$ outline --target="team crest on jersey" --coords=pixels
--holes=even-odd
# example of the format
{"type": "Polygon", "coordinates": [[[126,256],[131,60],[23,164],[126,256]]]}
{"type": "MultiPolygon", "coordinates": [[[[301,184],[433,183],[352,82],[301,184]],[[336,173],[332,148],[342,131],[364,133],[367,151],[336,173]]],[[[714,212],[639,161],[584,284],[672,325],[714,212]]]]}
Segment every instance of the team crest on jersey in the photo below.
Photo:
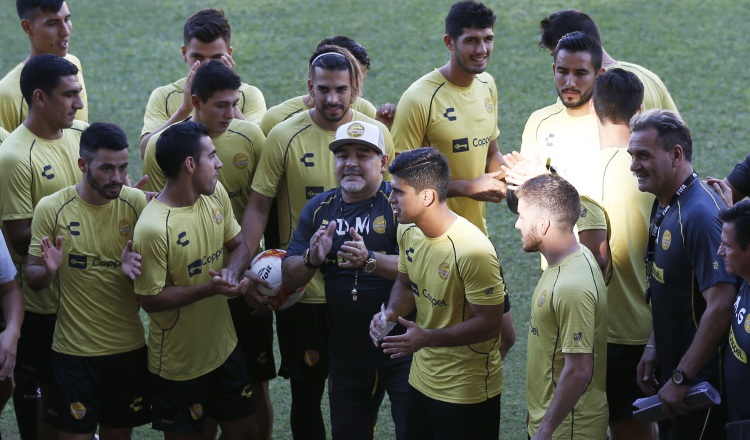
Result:
{"type": "Polygon", "coordinates": [[[582,339],[582,332],[577,332],[573,334],[574,338],[575,343],[576,342],[580,342],[582,339]]]}
{"type": "Polygon", "coordinates": [[[748,314],[744,322],[744,330],[748,333],[750,333],[750,314],[748,314]]]}
{"type": "Polygon", "coordinates": [[[491,98],[489,97],[487,97],[484,102],[485,108],[488,113],[492,113],[494,109],[494,105],[491,98]]]}
{"type": "Polygon", "coordinates": [[[450,275],[450,267],[448,263],[444,262],[439,265],[438,271],[438,275],[440,279],[444,281],[448,279],[450,275]]]}
{"type": "Polygon", "coordinates": [[[485,294],[488,295],[488,296],[493,294],[494,292],[494,287],[490,287],[490,288],[485,289],[485,294]]]}
{"type": "Polygon", "coordinates": [[[216,224],[221,225],[223,221],[223,215],[222,211],[218,208],[214,207],[216,208],[212,208],[212,216],[211,214],[212,219],[216,224]]]}
{"type": "Polygon", "coordinates": [[[547,291],[545,290],[543,290],[540,294],[537,300],[537,306],[540,307],[544,306],[545,302],[546,304],[547,291]]]}
{"type": "Polygon", "coordinates": [[[76,420],[80,420],[84,418],[86,414],[86,407],[80,402],[74,402],[70,404],[70,413],[76,420]]]}
{"type": "Polygon", "coordinates": [[[315,350],[311,349],[309,349],[304,352],[304,363],[309,366],[313,366],[317,364],[319,361],[320,357],[319,353],[315,350]]]}
{"type": "Polygon", "coordinates": [[[119,234],[123,237],[129,237],[131,232],[131,225],[128,219],[123,219],[119,221],[118,226],[118,230],[119,234]]]}
{"type": "Polygon", "coordinates": [[[671,244],[672,236],[671,238],[671,233],[669,230],[665,230],[665,231],[662,238],[662,247],[665,251],[668,250],[671,244]]]}
{"type": "Polygon", "coordinates": [[[203,408],[201,404],[197,403],[190,407],[190,411],[191,417],[195,420],[199,420],[203,415],[203,408]]]}
{"type": "Polygon", "coordinates": [[[372,224],[373,225],[373,229],[376,233],[380,234],[384,234],[386,231],[386,221],[384,217],[385,216],[379,216],[374,219],[374,220],[372,224]]]}
{"type": "Polygon", "coordinates": [[[247,155],[243,153],[239,153],[234,156],[233,161],[234,166],[239,170],[243,170],[248,166],[249,162],[247,155]]]}
{"type": "Polygon", "coordinates": [[[353,123],[348,127],[347,132],[348,136],[352,138],[358,138],[364,135],[365,131],[365,127],[360,123],[358,122],[354,122],[356,123],[353,123]]]}

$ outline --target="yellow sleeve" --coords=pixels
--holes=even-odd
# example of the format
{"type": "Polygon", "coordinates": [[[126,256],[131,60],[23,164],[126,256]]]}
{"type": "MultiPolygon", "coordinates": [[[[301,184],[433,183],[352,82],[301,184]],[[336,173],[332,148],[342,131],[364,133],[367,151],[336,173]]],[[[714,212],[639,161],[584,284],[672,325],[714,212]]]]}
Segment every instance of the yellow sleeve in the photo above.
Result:
{"type": "MultiPolygon", "coordinates": [[[[499,109],[498,106],[498,96],[497,87],[494,78],[490,75],[486,75],[489,79],[491,92],[494,108],[495,119],[497,122],[498,118],[499,109]]],[[[500,133],[499,128],[496,123],[495,128],[491,140],[495,140],[499,137],[500,133]]]]}
{"type": "Polygon", "coordinates": [[[261,91],[256,87],[248,85],[240,90],[242,96],[241,101],[242,102],[241,111],[246,120],[250,121],[257,124],[260,124],[264,114],[265,114],[267,109],[264,97],[261,91]]]}
{"type": "Polygon", "coordinates": [[[156,295],[165,287],[167,276],[167,255],[168,245],[166,239],[167,232],[157,225],[152,224],[150,219],[139,219],[134,235],[134,250],[142,256],[142,260],[141,275],[137,277],[134,283],[135,293],[142,295],[156,295]]]}
{"type": "Polygon", "coordinates": [[[32,227],[31,240],[28,252],[31,256],[42,257],[41,246],[41,241],[44,236],[49,237],[54,245],[56,238],[56,233],[54,225],[55,221],[55,216],[54,195],[44,197],[41,199],[34,210],[34,215],[32,221],[32,227]]]}
{"type": "Polygon", "coordinates": [[[253,144],[253,148],[254,164],[253,175],[257,169],[260,162],[262,152],[266,141],[266,137],[261,129],[258,125],[254,124],[250,132],[250,138],[253,144]]]}
{"type": "MultiPolygon", "coordinates": [[[[24,219],[32,218],[34,209],[32,195],[32,177],[30,164],[14,151],[5,151],[0,156],[0,197],[0,220],[4,221],[24,219]]],[[[8,148],[7,144],[4,148],[8,148]]]]}
{"type": "Polygon", "coordinates": [[[472,248],[467,258],[461,258],[458,263],[460,272],[465,284],[465,292],[467,300],[472,304],[483,305],[493,305],[502,304],[506,293],[506,289],[496,254],[488,242],[489,248],[485,249],[484,247],[472,248]]]}
{"type": "Polygon", "coordinates": [[[276,197],[277,190],[281,179],[284,174],[283,152],[284,148],[284,144],[283,133],[278,130],[272,130],[269,134],[264,143],[259,163],[254,176],[251,189],[266,197],[276,197]]]}
{"type": "Polygon", "coordinates": [[[159,87],[152,92],[149,99],[144,116],[144,124],[141,133],[141,137],[146,134],[153,132],[160,127],[169,119],[170,115],[167,114],[165,106],[161,105],[167,98],[164,87],[159,87]]]}
{"type": "Polygon", "coordinates": [[[424,104],[418,100],[420,94],[407,90],[401,98],[399,102],[392,127],[392,135],[397,153],[421,147],[425,136],[425,130],[427,126],[427,121],[426,117],[427,113],[423,107],[424,104]]]}
{"type": "Polygon", "coordinates": [[[6,75],[0,83],[0,126],[10,132],[14,130],[21,122],[21,108],[23,99],[20,91],[20,87],[17,82],[14,89],[12,79],[17,79],[15,73],[15,68],[6,75]]]}
{"type": "Polygon", "coordinates": [[[222,214],[225,220],[224,225],[224,243],[225,243],[237,236],[241,232],[241,228],[234,215],[231,202],[225,188],[219,183],[217,183],[215,194],[222,206],[223,210],[222,214]]]}
{"type": "Polygon", "coordinates": [[[156,161],[155,154],[156,143],[161,133],[161,132],[149,138],[144,154],[143,160],[142,175],[149,175],[149,179],[144,186],[144,191],[160,192],[165,185],[166,179],[163,172],[156,161]]]}
{"type": "Polygon", "coordinates": [[[608,224],[606,214],[602,206],[587,196],[581,196],[581,214],[576,224],[577,228],[579,232],[589,230],[608,230],[608,224]]]}

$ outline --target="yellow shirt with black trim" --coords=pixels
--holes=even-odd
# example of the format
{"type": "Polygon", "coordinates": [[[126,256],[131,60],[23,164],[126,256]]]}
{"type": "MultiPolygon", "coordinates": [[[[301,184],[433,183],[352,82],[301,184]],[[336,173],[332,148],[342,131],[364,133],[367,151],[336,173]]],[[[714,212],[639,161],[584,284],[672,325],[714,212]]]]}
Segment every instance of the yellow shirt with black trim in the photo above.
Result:
{"type": "MultiPolygon", "coordinates": [[[[393,138],[398,152],[429,146],[437,147],[447,158],[453,180],[472,180],[485,173],[489,143],[499,137],[497,98],[497,88],[491,75],[485,72],[477,75],[470,87],[453,86],[437,69],[420,78],[407,89],[400,99],[392,128],[393,138]]],[[[465,197],[448,198],[448,205],[452,210],[470,221],[487,234],[485,203],[465,197]]]]}
{"type": "MultiPolygon", "coordinates": [[[[223,165],[219,170],[218,178],[226,190],[232,202],[232,206],[235,216],[239,222],[244,212],[249,196],[250,188],[255,170],[259,161],[265,137],[258,126],[254,123],[237,119],[233,119],[226,131],[212,141],[217,151],[216,155],[221,161],[223,165]]],[[[155,158],[156,143],[161,134],[161,131],[150,138],[145,151],[143,161],[143,174],[150,177],[143,190],[157,192],[161,191],[166,183],[166,179],[155,158]]]]}
{"type": "Polygon", "coordinates": [[[553,105],[540,109],[531,114],[527,121],[522,135],[521,154],[525,157],[543,164],[549,162],[557,174],[564,178],[574,186],[580,194],[592,194],[591,186],[593,182],[591,175],[597,164],[600,149],[597,119],[593,112],[582,116],[570,116],[565,107],[560,104],[553,105]]]}
{"type": "MultiPolygon", "coordinates": [[[[428,237],[414,224],[398,225],[399,260],[398,265],[399,272],[408,274],[415,297],[417,315],[415,324],[426,329],[432,329],[453,327],[473,317],[470,304],[485,306],[503,304],[506,293],[506,288],[494,247],[484,233],[466,219],[459,216],[444,234],[435,238],[428,237]]],[[[471,404],[483,402],[502,393],[502,368],[499,350],[500,336],[493,339],[473,344],[455,347],[425,347],[414,353],[408,382],[420,392],[433,399],[456,404],[471,404]]]]}
{"type": "MultiPolygon", "coordinates": [[[[309,109],[304,102],[304,97],[308,95],[304,95],[289,99],[279,104],[268,109],[265,113],[259,125],[264,134],[267,136],[271,129],[281,122],[282,122],[297,114],[301,113],[309,109]]],[[[360,112],[371,118],[375,119],[377,110],[373,104],[360,96],[355,102],[351,104],[351,108],[360,112]]]]}
{"type": "MultiPolygon", "coordinates": [[[[0,80],[0,127],[4,128],[10,133],[24,122],[28,114],[28,106],[22,95],[20,88],[20,81],[21,73],[25,64],[21,62],[0,80]]],[[[82,88],[80,96],[84,107],[76,112],[76,119],[84,122],[88,121],[88,106],[86,90],[81,63],[79,59],[71,54],[67,54],[64,58],[72,63],[77,67],[79,71],[77,75],[82,88]]]]}
{"type": "MultiPolygon", "coordinates": [[[[186,78],[182,78],[174,83],[156,88],[151,93],[144,116],[144,124],[141,133],[141,137],[158,129],[178,110],[183,101],[186,78]]],[[[265,98],[259,88],[242,82],[239,89],[240,95],[238,107],[246,120],[259,124],[266,110],[265,98]]]]}
{"type": "Polygon", "coordinates": [[[600,182],[602,202],[608,213],[612,232],[610,239],[611,261],[613,266],[612,277],[608,285],[608,302],[611,308],[617,312],[609,315],[608,334],[608,342],[627,345],[645,345],[651,333],[652,323],[651,307],[645,300],[645,292],[647,287],[644,257],[648,240],[648,231],[651,211],[655,197],[651,194],[638,190],[637,180],[630,170],[631,159],[625,148],[610,147],[602,150],[600,155],[602,175],[600,182]]]}
{"type": "Polygon", "coordinates": [[[43,237],[63,237],[62,263],[55,275],[51,287],[59,302],[52,348],[56,352],[79,356],[98,356],[129,352],[145,345],[143,326],[139,314],[139,305],[131,282],[121,271],[121,252],[133,237],[133,231],[139,216],[146,204],[146,196],[139,190],[123,186],[119,197],[101,206],[92,205],[84,201],[78,194],[75,186],[70,186],[42,199],[36,207],[32,224],[32,239],[28,254],[41,257],[41,241],[43,237]]]}
{"type": "MultiPolygon", "coordinates": [[[[278,205],[280,243],[282,248],[286,249],[290,242],[300,214],[308,200],[316,195],[338,186],[335,174],[334,156],[328,147],[335,137],[335,131],[325,130],[313,122],[310,116],[310,111],[306,111],[292,117],[273,128],[266,139],[260,161],[253,180],[252,190],[266,197],[276,197],[278,205]]],[[[307,286],[300,303],[325,303],[324,284],[319,271],[307,286]]],[[[363,121],[376,125],[382,130],[390,163],[394,156],[394,144],[389,132],[383,124],[352,109],[352,121],[363,121]]],[[[385,180],[390,178],[386,171],[385,180]]]]}
{"type": "MultiPolygon", "coordinates": [[[[217,183],[215,192],[209,196],[201,195],[193,206],[176,208],[168,206],[155,199],[146,206],[135,228],[134,249],[142,255],[141,275],[135,279],[135,292],[140,295],[157,295],[165,288],[172,286],[192,286],[210,282],[209,270],[218,272],[224,267],[225,255],[224,243],[240,234],[240,227],[233,215],[230,200],[221,183],[217,183]]],[[[148,345],[149,357],[148,361],[149,371],[166,379],[179,381],[192,379],[210,372],[222,365],[235,348],[237,341],[226,298],[220,295],[215,295],[181,307],[149,314],[150,318],[148,345]]]]}
{"type": "MultiPolygon", "coordinates": [[[[1,221],[32,219],[35,207],[42,198],[78,182],[82,175],[77,163],[81,133],[88,126],[85,122],[74,121],[72,128],[63,130],[60,139],[49,140],[38,137],[22,124],[7,137],[0,147],[0,205],[0,217],[1,221]]],[[[24,293],[26,311],[42,314],[54,314],[57,309],[57,301],[50,288],[36,292],[28,287],[24,277],[26,261],[26,257],[19,256],[11,247],[10,252],[18,271],[18,281],[24,293]]]]}
{"type": "Polygon", "coordinates": [[[593,359],[592,376],[585,390],[573,408],[553,434],[553,439],[605,439],[608,422],[608,405],[606,395],[607,329],[607,292],[601,273],[591,252],[584,245],[558,263],[548,267],[541,277],[532,296],[528,337],[526,391],[527,405],[529,414],[528,435],[533,437],[549,407],[555,393],[565,361],[564,354],[591,354],[593,359]]]}

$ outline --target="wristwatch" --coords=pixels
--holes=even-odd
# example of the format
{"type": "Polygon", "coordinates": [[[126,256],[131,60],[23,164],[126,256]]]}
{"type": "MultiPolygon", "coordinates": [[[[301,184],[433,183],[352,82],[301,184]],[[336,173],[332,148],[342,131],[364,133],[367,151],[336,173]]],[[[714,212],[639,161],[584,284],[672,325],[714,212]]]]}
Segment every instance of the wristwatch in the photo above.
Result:
{"type": "Polygon", "coordinates": [[[673,382],[677,385],[685,385],[688,380],[686,373],[680,370],[676,369],[675,369],[672,374],[671,378],[673,382]]]}
{"type": "Polygon", "coordinates": [[[371,273],[375,270],[377,265],[377,261],[375,258],[374,252],[373,251],[369,251],[369,257],[364,263],[362,267],[362,270],[366,273],[371,273]]]}
{"type": "Polygon", "coordinates": [[[317,269],[321,266],[317,266],[311,263],[310,258],[310,250],[309,248],[304,251],[304,252],[302,256],[303,262],[305,266],[311,269],[317,269]]]}

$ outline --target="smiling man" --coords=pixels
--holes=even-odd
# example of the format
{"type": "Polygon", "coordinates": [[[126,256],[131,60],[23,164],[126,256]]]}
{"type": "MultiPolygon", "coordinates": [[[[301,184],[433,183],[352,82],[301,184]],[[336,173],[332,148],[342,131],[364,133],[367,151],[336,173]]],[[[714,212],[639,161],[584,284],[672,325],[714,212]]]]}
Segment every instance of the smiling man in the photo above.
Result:
{"type": "Polygon", "coordinates": [[[65,59],[49,54],[43,54],[29,60],[21,71],[20,88],[29,108],[28,118],[0,145],[0,217],[13,259],[18,269],[19,284],[23,287],[26,311],[18,347],[18,359],[15,370],[16,390],[14,394],[14,405],[22,438],[35,438],[37,427],[37,413],[38,389],[41,383],[42,406],[46,407],[45,391],[49,391],[48,385],[52,383],[51,350],[58,301],[49,288],[37,293],[31,290],[23,277],[31,235],[31,226],[34,208],[41,198],[78,182],[81,174],[77,164],[81,132],[88,124],[74,119],[83,105],[77,67],[65,59]]]}
{"type": "Polygon", "coordinates": [[[28,35],[30,46],[30,52],[28,57],[5,76],[0,82],[0,126],[10,133],[26,119],[28,112],[28,105],[23,97],[19,86],[21,73],[24,66],[31,58],[41,54],[50,54],[62,57],[74,64],[78,69],[78,79],[81,85],[80,97],[82,102],[82,108],[76,113],[76,119],[83,121],[88,121],[88,110],[86,94],[81,64],[78,58],[68,53],[68,49],[72,28],[71,14],[65,1],[59,0],[16,0],[16,7],[23,31],[28,35]]]}
{"type": "Polygon", "coordinates": [[[602,56],[601,45],[591,36],[582,32],[573,32],[562,37],[556,47],[552,69],[557,90],[563,106],[556,103],[536,111],[527,120],[522,136],[521,153],[524,157],[542,165],[549,163],[559,175],[574,185],[580,194],[591,195],[592,191],[587,177],[596,164],[595,159],[599,154],[599,144],[598,125],[595,115],[591,112],[589,102],[592,96],[596,77],[605,71],[601,68],[602,56]]]}
{"type": "Polygon", "coordinates": [[[715,256],[721,242],[721,224],[717,214],[725,205],[718,195],[697,176],[692,165],[693,146],[690,130],[675,112],[653,109],[632,118],[630,124],[631,134],[628,152],[632,158],[631,169],[638,181],[638,190],[656,195],[652,212],[646,251],[647,297],[652,307],[652,332],[637,368],[637,382],[646,395],[658,394],[664,410],[671,418],[659,422],[661,438],[680,439],[708,439],[723,438],[726,419],[726,403],[691,413],[683,399],[689,387],[706,380],[723,394],[720,363],[722,347],[729,329],[732,305],[736,295],[736,279],[725,270],[724,261],[715,256]]]}

